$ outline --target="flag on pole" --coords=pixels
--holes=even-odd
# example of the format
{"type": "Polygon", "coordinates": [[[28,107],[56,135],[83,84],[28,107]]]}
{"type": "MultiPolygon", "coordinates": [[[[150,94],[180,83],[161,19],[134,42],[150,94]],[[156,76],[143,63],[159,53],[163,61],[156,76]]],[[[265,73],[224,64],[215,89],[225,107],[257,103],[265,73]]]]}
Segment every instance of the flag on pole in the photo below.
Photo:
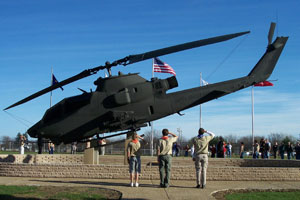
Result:
{"type": "MultiPolygon", "coordinates": [[[[52,82],[51,86],[52,86],[59,83],[55,76],[54,75],[53,73],[52,75],[52,82]]],[[[61,87],[60,85],[61,90],[65,90],[61,87]]]]}
{"type": "Polygon", "coordinates": [[[153,70],[154,72],[165,73],[169,73],[174,75],[175,77],[176,75],[176,74],[174,70],[171,66],[166,63],[161,61],[161,60],[157,58],[153,58],[153,70]]]}
{"type": "Polygon", "coordinates": [[[258,83],[253,85],[255,86],[258,87],[256,86],[261,87],[270,86],[274,86],[274,84],[268,81],[262,81],[264,82],[260,82],[258,83]]]}
{"type": "Polygon", "coordinates": [[[203,87],[204,86],[210,84],[206,81],[202,79],[201,79],[203,87]]]}

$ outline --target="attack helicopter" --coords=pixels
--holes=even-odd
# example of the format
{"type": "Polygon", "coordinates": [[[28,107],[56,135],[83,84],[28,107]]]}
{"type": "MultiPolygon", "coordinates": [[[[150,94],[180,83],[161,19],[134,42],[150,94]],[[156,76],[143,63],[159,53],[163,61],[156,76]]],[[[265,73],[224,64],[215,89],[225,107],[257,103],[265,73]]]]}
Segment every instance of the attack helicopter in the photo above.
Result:
{"type": "Polygon", "coordinates": [[[47,110],[41,120],[28,129],[28,134],[32,137],[40,139],[49,139],[54,143],[58,144],[60,143],[83,142],[96,135],[100,139],[128,133],[139,129],[146,126],[151,122],[176,113],[180,114],[180,112],[184,110],[240,90],[266,80],[271,74],[276,64],[287,41],[288,37],[278,37],[272,42],[275,27],[275,23],[271,23],[268,38],[268,45],[265,53],[247,76],[239,78],[175,92],[169,93],[166,91],[179,86],[175,76],[164,79],[152,78],[151,80],[147,80],[135,73],[112,75],[111,68],[120,65],[124,66],[160,56],[229,40],[242,35],[250,33],[250,31],[243,32],[219,36],[172,46],[140,54],[131,55],[115,61],[111,63],[107,62],[103,65],[93,68],[85,70],[78,74],[29,96],[6,108],[6,110],[29,101],[53,90],[81,79],[95,74],[100,70],[108,70],[109,77],[99,77],[94,83],[97,87],[95,91],[88,92],[84,91],[79,95],[66,98],[61,101],[47,110]],[[104,133],[110,133],[112,134],[103,138],[98,135],[104,133]]]}

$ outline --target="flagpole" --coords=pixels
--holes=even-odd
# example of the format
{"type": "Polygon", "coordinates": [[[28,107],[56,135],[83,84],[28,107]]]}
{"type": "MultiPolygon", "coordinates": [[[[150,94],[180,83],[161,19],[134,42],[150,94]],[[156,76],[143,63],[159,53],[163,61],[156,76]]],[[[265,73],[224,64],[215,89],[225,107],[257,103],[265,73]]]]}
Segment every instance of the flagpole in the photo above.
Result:
{"type": "MultiPolygon", "coordinates": [[[[153,158],[153,139],[154,129],[153,125],[154,125],[152,120],[151,125],[151,146],[150,144],[151,148],[150,146],[151,150],[151,155],[153,158]]],[[[154,63],[154,59],[152,59],[152,79],[154,76],[154,68],[153,70],[154,63]]]]}
{"type": "MultiPolygon", "coordinates": [[[[50,86],[52,86],[53,80],[53,69],[51,66],[51,81],[50,86]]],[[[50,92],[50,109],[52,106],[52,89],[50,92]]]]}
{"type": "MultiPolygon", "coordinates": [[[[200,115],[199,124],[199,128],[203,127],[202,126],[202,108],[200,103],[200,115]]],[[[202,72],[200,72],[200,88],[202,85],[202,72]]]]}
{"type": "Polygon", "coordinates": [[[252,86],[252,90],[251,95],[252,93],[251,97],[252,103],[252,146],[253,144],[252,149],[253,151],[252,152],[254,153],[254,86],[252,86]]]}

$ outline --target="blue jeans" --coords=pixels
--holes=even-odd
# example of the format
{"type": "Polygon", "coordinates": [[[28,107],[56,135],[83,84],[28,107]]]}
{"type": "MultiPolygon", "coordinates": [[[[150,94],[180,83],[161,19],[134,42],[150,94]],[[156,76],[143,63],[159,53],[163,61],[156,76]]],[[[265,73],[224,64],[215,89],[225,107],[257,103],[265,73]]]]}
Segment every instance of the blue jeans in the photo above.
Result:
{"type": "Polygon", "coordinates": [[[288,152],[287,154],[288,158],[288,160],[290,160],[292,155],[292,152],[288,152]]]}
{"type": "Polygon", "coordinates": [[[258,159],[259,157],[259,153],[258,152],[254,152],[253,157],[253,159],[258,159]]]}
{"type": "Polygon", "coordinates": [[[227,155],[230,159],[231,157],[231,150],[228,150],[227,153],[227,155]]]}
{"type": "Polygon", "coordinates": [[[244,158],[244,152],[241,152],[240,157],[240,158],[244,158]]]}
{"type": "Polygon", "coordinates": [[[141,173],[141,163],[140,156],[132,156],[130,157],[129,168],[129,172],[132,173],[141,173]]]}

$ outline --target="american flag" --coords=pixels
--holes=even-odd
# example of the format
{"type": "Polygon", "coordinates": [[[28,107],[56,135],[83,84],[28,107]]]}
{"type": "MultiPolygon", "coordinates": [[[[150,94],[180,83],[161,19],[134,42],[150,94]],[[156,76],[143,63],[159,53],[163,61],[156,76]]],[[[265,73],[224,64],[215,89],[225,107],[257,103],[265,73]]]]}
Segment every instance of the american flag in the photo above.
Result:
{"type": "Polygon", "coordinates": [[[171,66],[166,63],[162,62],[161,60],[157,58],[153,58],[153,70],[154,72],[165,73],[169,73],[174,75],[175,77],[176,75],[176,74],[174,70],[171,66]]]}

